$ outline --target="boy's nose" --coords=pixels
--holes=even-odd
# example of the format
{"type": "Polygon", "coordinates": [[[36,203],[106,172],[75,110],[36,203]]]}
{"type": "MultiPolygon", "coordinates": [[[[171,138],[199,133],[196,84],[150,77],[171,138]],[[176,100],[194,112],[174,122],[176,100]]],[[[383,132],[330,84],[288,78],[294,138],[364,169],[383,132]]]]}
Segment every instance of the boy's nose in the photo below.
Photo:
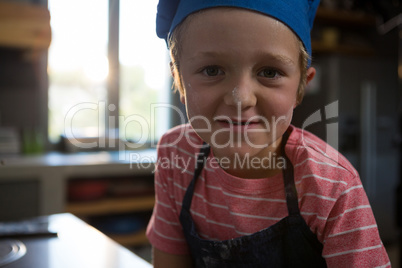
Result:
{"type": "Polygon", "coordinates": [[[235,86],[232,90],[228,90],[228,91],[225,96],[224,99],[225,104],[231,106],[240,107],[242,110],[249,107],[255,106],[257,101],[254,90],[253,89],[252,83],[243,80],[235,86]]]}

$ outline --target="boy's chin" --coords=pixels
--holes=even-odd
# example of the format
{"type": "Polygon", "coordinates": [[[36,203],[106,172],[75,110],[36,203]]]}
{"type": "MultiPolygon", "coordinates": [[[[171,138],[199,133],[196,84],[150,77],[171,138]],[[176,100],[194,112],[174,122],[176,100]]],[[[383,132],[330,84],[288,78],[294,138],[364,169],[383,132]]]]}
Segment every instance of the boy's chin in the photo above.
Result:
{"type": "Polygon", "coordinates": [[[264,156],[270,152],[275,152],[276,150],[266,145],[253,145],[242,143],[244,144],[237,144],[230,146],[215,146],[212,144],[210,144],[215,156],[220,157],[226,157],[230,158],[237,157],[243,158],[241,157],[252,157],[250,156],[256,157],[260,156],[260,157],[264,156]]]}

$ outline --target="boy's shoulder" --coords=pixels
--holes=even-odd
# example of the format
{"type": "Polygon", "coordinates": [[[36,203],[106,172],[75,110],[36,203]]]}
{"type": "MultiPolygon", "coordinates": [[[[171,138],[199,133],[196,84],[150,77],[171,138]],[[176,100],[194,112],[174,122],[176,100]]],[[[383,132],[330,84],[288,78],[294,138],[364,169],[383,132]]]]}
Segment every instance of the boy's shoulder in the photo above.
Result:
{"type": "Polygon", "coordinates": [[[312,168],[316,171],[317,167],[321,167],[318,169],[323,173],[330,174],[336,172],[337,174],[341,173],[347,177],[352,178],[358,177],[358,173],[349,161],[345,157],[329,144],[308,131],[293,126],[289,126],[291,132],[286,147],[286,151],[292,160],[294,166],[297,167],[301,166],[305,169],[312,168]]]}

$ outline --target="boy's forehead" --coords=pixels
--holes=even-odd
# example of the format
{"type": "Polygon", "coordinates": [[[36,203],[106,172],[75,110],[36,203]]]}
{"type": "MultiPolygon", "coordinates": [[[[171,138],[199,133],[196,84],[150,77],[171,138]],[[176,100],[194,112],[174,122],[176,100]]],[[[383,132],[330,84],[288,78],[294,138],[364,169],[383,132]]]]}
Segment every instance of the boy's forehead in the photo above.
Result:
{"type": "Polygon", "coordinates": [[[240,58],[244,55],[251,51],[255,59],[264,58],[270,58],[285,65],[294,64],[298,61],[300,49],[300,44],[298,39],[291,29],[276,19],[253,11],[235,8],[228,8],[224,7],[204,10],[193,14],[186,18],[181,26],[180,38],[175,41],[182,43],[180,45],[182,53],[186,54],[186,61],[191,62],[195,60],[210,58],[208,59],[226,58],[232,55],[237,55],[236,58],[240,58]],[[234,21],[233,17],[237,17],[234,21]],[[290,50],[292,53],[288,54],[290,50]]]}
{"type": "Polygon", "coordinates": [[[293,41],[298,42],[298,37],[289,27],[277,19],[259,12],[237,8],[229,7],[218,7],[216,8],[210,8],[191,14],[182,21],[181,28],[181,37],[191,34],[197,29],[202,31],[207,35],[209,34],[208,30],[216,31],[220,29],[223,32],[236,32],[235,37],[237,38],[241,33],[239,29],[241,28],[245,29],[247,35],[264,35],[270,38],[275,38],[275,36],[281,32],[286,32],[288,36],[291,36],[293,41]],[[253,19],[259,18],[258,23],[252,27],[249,27],[247,22],[253,19]]]}

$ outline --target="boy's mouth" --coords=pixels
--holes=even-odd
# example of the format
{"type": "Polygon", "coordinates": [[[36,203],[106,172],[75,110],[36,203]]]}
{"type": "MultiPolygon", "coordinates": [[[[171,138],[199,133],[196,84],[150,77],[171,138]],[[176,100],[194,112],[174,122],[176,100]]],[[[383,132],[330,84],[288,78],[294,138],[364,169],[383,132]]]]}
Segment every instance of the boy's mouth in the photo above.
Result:
{"type": "Polygon", "coordinates": [[[234,122],[228,122],[229,124],[238,125],[248,125],[251,123],[249,122],[236,122],[232,121],[234,122]]]}
{"type": "Polygon", "coordinates": [[[259,120],[245,120],[227,119],[216,119],[217,122],[223,124],[227,125],[242,126],[247,126],[256,125],[260,123],[259,120]]]}

